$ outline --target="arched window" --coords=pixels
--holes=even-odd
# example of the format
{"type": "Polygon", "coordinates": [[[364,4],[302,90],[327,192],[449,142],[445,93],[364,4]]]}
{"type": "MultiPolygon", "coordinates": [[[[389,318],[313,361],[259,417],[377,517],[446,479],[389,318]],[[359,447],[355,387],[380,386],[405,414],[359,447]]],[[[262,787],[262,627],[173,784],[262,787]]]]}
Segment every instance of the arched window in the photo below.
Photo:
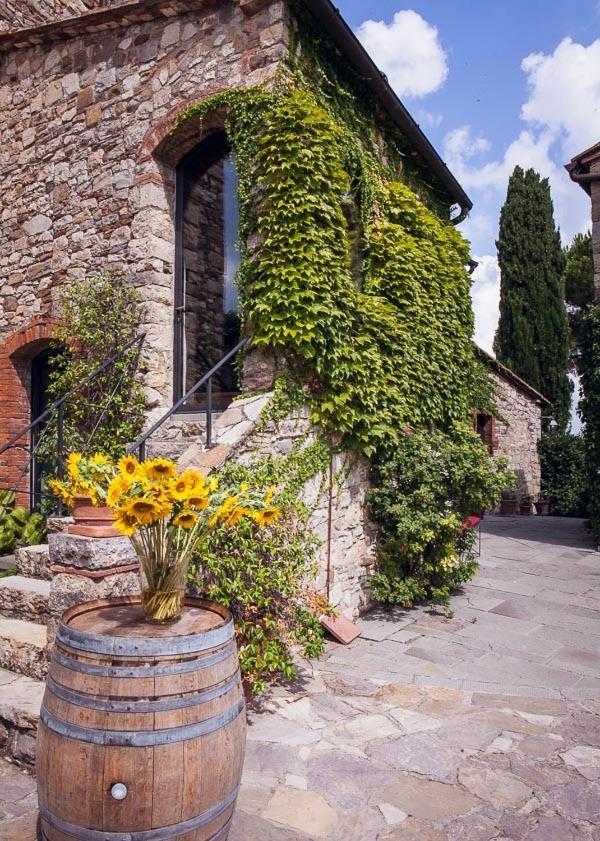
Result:
{"type": "MultiPolygon", "coordinates": [[[[224,131],[210,136],[184,157],[176,170],[176,233],[175,300],[174,396],[178,399],[188,390],[239,341],[240,327],[235,276],[241,260],[237,246],[239,227],[239,209],[237,199],[237,177],[234,159],[229,149],[224,131]]],[[[238,388],[236,373],[233,365],[228,363],[215,377],[213,383],[216,404],[226,405],[238,388]]],[[[205,402],[203,393],[199,392],[186,404],[185,411],[195,411],[205,402]]]]}

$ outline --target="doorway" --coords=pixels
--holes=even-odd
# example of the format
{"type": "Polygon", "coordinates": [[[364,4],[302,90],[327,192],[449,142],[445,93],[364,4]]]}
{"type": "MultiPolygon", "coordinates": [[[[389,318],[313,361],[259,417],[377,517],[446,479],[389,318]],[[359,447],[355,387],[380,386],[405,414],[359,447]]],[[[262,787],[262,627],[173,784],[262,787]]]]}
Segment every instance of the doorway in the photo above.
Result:
{"type": "MultiPolygon", "coordinates": [[[[50,405],[52,401],[49,393],[50,377],[53,361],[60,352],[54,348],[47,348],[36,355],[31,362],[30,416],[32,421],[41,415],[50,405]]],[[[32,510],[40,505],[43,497],[44,477],[53,471],[53,465],[38,459],[33,455],[47,425],[47,420],[31,431],[30,440],[31,451],[32,455],[30,471],[30,506],[32,510]]]]}
{"type": "MultiPolygon", "coordinates": [[[[179,164],[176,171],[176,232],[174,346],[174,397],[177,401],[230,350],[240,341],[240,322],[237,291],[235,280],[240,263],[238,244],[239,229],[238,182],[234,157],[230,151],[225,133],[219,132],[212,135],[192,150],[179,164]]],[[[212,380],[215,408],[225,407],[239,390],[237,372],[233,361],[222,367],[212,380]]],[[[182,406],[182,411],[193,412],[205,407],[205,391],[199,390],[182,406]]]]}

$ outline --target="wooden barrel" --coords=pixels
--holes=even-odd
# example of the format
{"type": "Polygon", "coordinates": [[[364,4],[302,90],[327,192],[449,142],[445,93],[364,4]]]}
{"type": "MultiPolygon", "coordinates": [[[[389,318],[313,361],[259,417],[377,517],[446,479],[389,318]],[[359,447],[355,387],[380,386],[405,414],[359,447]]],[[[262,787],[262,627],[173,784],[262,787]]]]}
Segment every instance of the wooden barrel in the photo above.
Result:
{"type": "Polygon", "coordinates": [[[151,625],[144,623],[138,596],[86,603],[68,610],[62,617],[54,646],[38,729],[37,771],[41,826],[48,841],[226,841],[235,804],[243,765],[246,729],[245,710],[232,620],[228,610],[214,603],[188,598],[181,620],[169,625],[151,625]]]}

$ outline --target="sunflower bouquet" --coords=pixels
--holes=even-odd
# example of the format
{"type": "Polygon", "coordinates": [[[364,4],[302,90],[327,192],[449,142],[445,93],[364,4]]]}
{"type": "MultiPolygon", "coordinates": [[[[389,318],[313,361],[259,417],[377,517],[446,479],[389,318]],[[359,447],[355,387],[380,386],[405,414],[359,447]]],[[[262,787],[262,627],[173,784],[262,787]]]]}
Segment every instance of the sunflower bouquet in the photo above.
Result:
{"type": "Polygon", "coordinates": [[[118,461],[116,474],[107,487],[106,502],[115,512],[115,527],[130,539],[140,560],[143,574],[142,605],[147,621],[160,623],[174,620],[181,615],[189,560],[198,545],[209,531],[219,525],[233,527],[246,516],[261,524],[267,525],[278,518],[280,511],[271,505],[273,489],[264,494],[252,491],[246,483],[234,488],[221,489],[216,478],[207,479],[199,470],[191,469],[178,473],[175,463],[163,457],[140,463],[134,456],[126,455],[118,461]]]}

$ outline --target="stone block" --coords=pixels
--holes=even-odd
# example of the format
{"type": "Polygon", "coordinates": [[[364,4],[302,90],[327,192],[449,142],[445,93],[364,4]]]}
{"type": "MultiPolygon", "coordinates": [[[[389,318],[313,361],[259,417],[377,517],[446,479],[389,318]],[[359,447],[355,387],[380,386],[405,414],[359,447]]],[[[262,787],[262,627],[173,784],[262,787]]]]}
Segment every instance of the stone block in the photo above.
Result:
{"type": "Polygon", "coordinates": [[[48,600],[50,588],[50,582],[16,575],[0,579],[0,615],[12,618],[35,622],[44,621],[48,615],[48,600]]]}
{"type": "Polygon", "coordinates": [[[53,567],[71,568],[83,571],[100,573],[104,571],[112,571],[122,567],[130,567],[138,562],[137,556],[129,539],[125,537],[115,538],[92,538],[64,533],[49,535],[49,552],[50,562],[53,567]]]}
{"type": "Polygon", "coordinates": [[[48,580],[52,577],[49,565],[49,548],[47,543],[34,546],[22,547],[17,548],[15,555],[18,575],[48,580]]]}

